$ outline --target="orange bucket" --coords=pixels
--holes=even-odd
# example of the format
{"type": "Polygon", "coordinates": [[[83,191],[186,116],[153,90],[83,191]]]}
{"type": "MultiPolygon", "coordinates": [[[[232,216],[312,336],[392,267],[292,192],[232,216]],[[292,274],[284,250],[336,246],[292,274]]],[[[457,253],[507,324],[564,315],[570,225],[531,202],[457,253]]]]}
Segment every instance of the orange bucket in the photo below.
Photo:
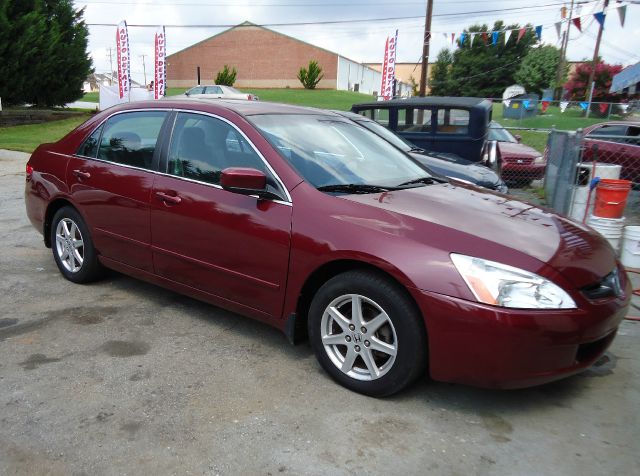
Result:
{"type": "Polygon", "coordinates": [[[620,218],[622,217],[632,183],[627,180],[605,179],[601,179],[598,184],[596,190],[596,198],[594,210],[594,215],[599,217],[608,218],[620,218]]]}

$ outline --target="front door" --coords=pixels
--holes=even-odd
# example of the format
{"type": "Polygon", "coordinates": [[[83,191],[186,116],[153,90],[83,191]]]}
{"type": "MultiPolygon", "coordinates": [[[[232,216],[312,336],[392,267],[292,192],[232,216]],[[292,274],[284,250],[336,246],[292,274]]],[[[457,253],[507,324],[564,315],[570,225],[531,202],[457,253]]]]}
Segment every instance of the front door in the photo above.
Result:
{"type": "Polygon", "coordinates": [[[156,272],[160,276],[210,294],[222,300],[237,303],[272,317],[280,317],[288,267],[292,208],[281,185],[243,134],[225,120],[207,115],[191,113],[178,113],[167,158],[167,174],[158,176],[153,186],[151,221],[153,258],[156,272]],[[256,168],[266,173],[271,187],[282,194],[283,200],[264,200],[223,190],[219,185],[220,170],[233,166],[256,168]]]}

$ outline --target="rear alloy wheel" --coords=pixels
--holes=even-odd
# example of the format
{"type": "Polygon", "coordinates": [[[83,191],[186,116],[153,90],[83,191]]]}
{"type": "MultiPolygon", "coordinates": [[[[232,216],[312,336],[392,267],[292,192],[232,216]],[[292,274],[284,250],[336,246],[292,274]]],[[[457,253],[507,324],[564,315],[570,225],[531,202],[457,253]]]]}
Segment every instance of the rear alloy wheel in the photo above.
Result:
{"type": "Polygon", "coordinates": [[[64,207],[56,212],[52,221],[51,230],[51,242],[54,259],[61,273],[66,279],[78,283],[85,283],[94,281],[103,275],[103,268],[98,261],[96,253],[86,225],[77,211],[70,207],[64,207]]]}
{"type": "Polygon", "coordinates": [[[426,337],[419,313],[404,291],[398,285],[381,275],[365,271],[351,271],[333,278],[320,288],[311,305],[308,322],[310,339],[320,363],[333,378],[346,387],[358,392],[373,396],[385,396],[399,391],[408,385],[424,371],[426,360],[426,337]]]}

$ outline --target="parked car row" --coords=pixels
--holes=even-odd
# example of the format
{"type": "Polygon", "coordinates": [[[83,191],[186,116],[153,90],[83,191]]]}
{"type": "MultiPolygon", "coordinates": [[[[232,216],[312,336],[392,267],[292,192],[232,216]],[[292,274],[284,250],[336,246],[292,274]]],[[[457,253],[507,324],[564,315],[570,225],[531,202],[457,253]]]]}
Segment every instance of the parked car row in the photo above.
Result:
{"type": "MultiPolygon", "coordinates": [[[[436,380],[491,387],[514,388],[544,383],[582,371],[594,363],[610,345],[630,302],[631,284],[607,241],[588,227],[493,191],[430,173],[417,155],[411,155],[395,139],[370,131],[376,128],[332,112],[263,102],[172,98],[158,101],[123,104],[99,113],[56,143],[40,145],[26,164],[25,200],[28,218],[44,238],[63,277],[75,283],[97,281],[107,267],[262,321],[282,330],[292,341],[308,338],[323,369],[342,386],[368,395],[385,396],[401,390],[426,373],[436,380]]],[[[451,111],[443,113],[443,126],[476,129],[451,111]]]]}

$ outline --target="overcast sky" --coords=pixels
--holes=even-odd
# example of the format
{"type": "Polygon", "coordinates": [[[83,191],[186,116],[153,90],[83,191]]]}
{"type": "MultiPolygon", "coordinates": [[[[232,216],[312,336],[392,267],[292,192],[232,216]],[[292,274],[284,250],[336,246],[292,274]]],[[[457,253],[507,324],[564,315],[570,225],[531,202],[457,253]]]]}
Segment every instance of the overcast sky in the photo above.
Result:
{"type": "MultiPolygon", "coordinates": [[[[279,31],[361,62],[382,62],[386,37],[398,29],[398,61],[414,63],[420,61],[426,0],[130,0],[73,0],[77,8],[85,7],[85,20],[89,25],[90,36],[89,49],[97,72],[109,72],[108,48],[115,48],[115,26],[92,26],[93,23],[117,23],[124,19],[128,24],[175,25],[231,25],[249,21],[259,24],[318,22],[409,17],[415,18],[319,25],[269,26],[273,30],[279,31]]],[[[492,25],[496,19],[511,23],[543,25],[542,39],[544,43],[559,45],[554,23],[560,20],[561,0],[443,0],[434,0],[430,59],[434,58],[443,47],[452,48],[450,34],[459,34],[464,28],[476,23],[492,25]]],[[[618,3],[612,0],[607,13],[601,53],[606,62],[628,65],[640,61],[640,4],[618,3]],[[628,4],[625,26],[621,27],[616,7],[628,4]]],[[[568,55],[570,61],[592,57],[597,33],[597,24],[591,13],[602,11],[604,0],[581,2],[578,13],[582,18],[582,34],[572,25],[568,55]]],[[[153,44],[154,28],[131,27],[129,29],[133,80],[143,81],[142,55],[146,55],[147,83],[153,74],[153,44]]],[[[167,26],[167,52],[171,54],[226,29],[218,27],[184,28],[167,26]]],[[[281,52],[274,52],[274,61],[281,52]]]]}

